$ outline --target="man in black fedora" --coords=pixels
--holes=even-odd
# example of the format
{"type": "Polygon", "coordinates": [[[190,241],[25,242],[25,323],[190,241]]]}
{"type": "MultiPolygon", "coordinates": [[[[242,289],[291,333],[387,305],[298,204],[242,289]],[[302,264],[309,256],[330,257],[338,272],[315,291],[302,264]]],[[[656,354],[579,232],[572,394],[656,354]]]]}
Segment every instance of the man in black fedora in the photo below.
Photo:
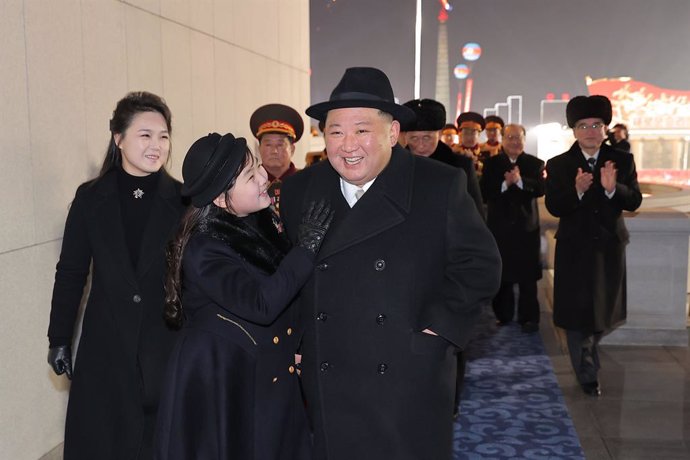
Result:
{"type": "Polygon", "coordinates": [[[555,325],[565,329],[571,362],[579,383],[586,395],[597,396],[601,394],[598,377],[599,364],[598,343],[603,334],[613,329],[626,318],[626,273],[625,250],[629,237],[621,211],[635,211],[642,202],[633,155],[605,145],[607,127],[612,117],[611,103],[605,96],[590,96],[578,96],[570,100],[566,108],[567,121],[574,134],[576,141],[568,151],[549,160],[546,166],[545,203],[550,214],[560,218],[556,236],[553,318],[555,325]]]}
{"type": "Polygon", "coordinates": [[[259,142],[259,153],[262,160],[262,164],[268,174],[269,183],[268,192],[276,211],[280,211],[280,190],[284,179],[294,174],[297,170],[292,160],[295,150],[295,143],[300,140],[304,130],[303,120],[297,111],[291,107],[283,104],[274,103],[264,105],[255,110],[250,119],[250,126],[252,133],[259,142]]]}
{"type": "Polygon", "coordinates": [[[349,68],[327,101],[309,107],[306,114],[323,121],[328,161],[319,162],[289,178],[283,186],[282,214],[288,235],[294,240],[304,204],[316,197],[330,199],[336,214],[329,233],[325,238],[313,276],[297,298],[301,314],[302,381],[314,432],[315,458],[320,460],[383,459],[450,459],[452,454],[452,423],[456,368],[455,351],[465,345],[483,304],[487,304],[499,285],[500,260],[495,243],[466,190],[466,176],[461,170],[414,155],[397,145],[400,124],[414,121],[413,111],[395,103],[390,81],[382,71],[374,68],[349,68]]]}

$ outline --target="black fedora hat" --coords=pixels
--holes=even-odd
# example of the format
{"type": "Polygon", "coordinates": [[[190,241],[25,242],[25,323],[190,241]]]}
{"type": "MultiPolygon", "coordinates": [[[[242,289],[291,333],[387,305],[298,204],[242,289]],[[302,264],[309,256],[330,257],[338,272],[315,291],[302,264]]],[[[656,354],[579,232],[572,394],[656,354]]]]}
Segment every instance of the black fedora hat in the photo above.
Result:
{"type": "Polygon", "coordinates": [[[183,196],[191,198],[192,205],[198,208],[204,207],[213,201],[219,195],[226,190],[232,178],[243,163],[246,154],[247,144],[244,138],[236,138],[230,133],[223,135],[216,133],[211,133],[194,142],[187,152],[183,163],[182,172],[184,182],[181,192],[183,196]]]}
{"type": "Polygon", "coordinates": [[[605,125],[610,124],[612,117],[612,107],[610,101],[607,97],[598,95],[592,96],[576,96],[569,101],[566,108],[566,115],[568,126],[572,129],[578,121],[587,118],[598,118],[602,119],[605,125]]]}
{"type": "Polygon", "coordinates": [[[352,108],[357,107],[374,108],[390,114],[403,125],[414,123],[415,116],[413,111],[406,107],[395,103],[394,94],[389,80],[385,73],[378,69],[369,67],[355,67],[347,69],[340,81],[331,94],[329,100],[310,106],[306,111],[307,115],[318,120],[325,120],[328,111],[341,108],[352,108]]]}
{"type": "Polygon", "coordinates": [[[402,131],[433,131],[440,130],[446,125],[446,111],[444,105],[437,101],[432,99],[414,99],[403,104],[412,110],[416,116],[416,121],[407,125],[403,125],[401,128],[402,131]]]}
{"type": "Polygon", "coordinates": [[[303,120],[297,111],[291,107],[283,104],[274,103],[265,105],[260,107],[254,111],[250,118],[250,128],[254,136],[258,139],[265,134],[271,133],[284,134],[291,138],[293,142],[297,142],[302,136],[304,129],[303,120]]]}

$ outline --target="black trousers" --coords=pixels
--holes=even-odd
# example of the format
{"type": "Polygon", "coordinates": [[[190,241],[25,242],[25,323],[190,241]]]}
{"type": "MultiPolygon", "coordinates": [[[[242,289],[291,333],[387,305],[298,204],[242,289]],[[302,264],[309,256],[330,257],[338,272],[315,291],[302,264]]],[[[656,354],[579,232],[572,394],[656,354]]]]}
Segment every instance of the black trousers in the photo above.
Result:
{"type": "Polygon", "coordinates": [[[498,292],[492,302],[493,310],[497,320],[503,323],[511,322],[514,317],[515,305],[514,284],[518,284],[519,293],[518,296],[517,319],[520,324],[528,322],[538,323],[540,316],[539,304],[537,297],[537,280],[514,283],[510,282],[502,283],[498,292]]]}
{"type": "Polygon", "coordinates": [[[566,335],[571,363],[580,384],[585,384],[594,382],[598,380],[598,371],[600,368],[598,349],[598,344],[602,337],[602,333],[586,333],[579,331],[566,330],[566,335]]]}

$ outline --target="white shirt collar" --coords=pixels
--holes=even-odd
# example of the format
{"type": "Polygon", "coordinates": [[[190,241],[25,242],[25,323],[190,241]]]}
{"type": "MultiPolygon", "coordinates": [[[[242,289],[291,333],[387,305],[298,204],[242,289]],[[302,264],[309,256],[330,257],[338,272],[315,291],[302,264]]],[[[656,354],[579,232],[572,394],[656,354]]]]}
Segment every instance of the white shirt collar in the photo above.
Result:
{"type": "Polygon", "coordinates": [[[343,196],[351,208],[354,206],[357,201],[355,194],[356,191],[361,188],[366,192],[369,189],[376,179],[375,178],[368,182],[364,184],[360,187],[349,183],[340,178],[340,185],[343,196]]]}
{"type": "Polygon", "coordinates": [[[596,151],[594,155],[589,155],[583,151],[582,152],[586,162],[589,158],[594,158],[596,162],[597,159],[598,161],[598,157],[600,150],[600,149],[596,151]]]}

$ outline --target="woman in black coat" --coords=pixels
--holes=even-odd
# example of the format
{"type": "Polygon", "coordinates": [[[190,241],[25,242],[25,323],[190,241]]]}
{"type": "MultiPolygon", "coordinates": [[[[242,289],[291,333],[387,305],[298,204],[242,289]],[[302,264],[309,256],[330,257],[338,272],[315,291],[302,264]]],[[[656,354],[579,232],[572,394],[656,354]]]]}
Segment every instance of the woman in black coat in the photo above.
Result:
{"type": "Polygon", "coordinates": [[[173,343],[173,334],[166,326],[162,317],[164,301],[165,248],[184,210],[180,192],[181,184],[170,177],[164,168],[170,153],[171,116],[169,108],[161,98],[151,93],[134,92],[119,101],[110,122],[111,137],[104,163],[97,178],[80,186],[68,213],[59,261],[57,265],[48,333],[50,345],[48,361],[58,375],[64,373],[72,379],[65,431],[64,456],[65,460],[82,459],[150,459],[157,407],[164,366],[173,343]],[[90,271],[91,282],[74,369],[71,350],[79,307],[90,271]]]}
{"type": "Polygon", "coordinates": [[[329,207],[322,203],[312,207],[303,219],[297,246],[291,249],[277,216],[271,208],[266,171],[247,148],[245,139],[213,133],[195,142],[187,154],[183,167],[184,185],[183,194],[190,197],[193,205],[184,217],[178,234],[170,247],[166,315],[172,326],[183,327],[170,359],[157,427],[155,455],[157,459],[229,459],[300,460],[308,458],[310,450],[306,417],[300,394],[295,365],[296,336],[294,311],[287,307],[313,271],[315,255],[331,220],[329,207]]]}

